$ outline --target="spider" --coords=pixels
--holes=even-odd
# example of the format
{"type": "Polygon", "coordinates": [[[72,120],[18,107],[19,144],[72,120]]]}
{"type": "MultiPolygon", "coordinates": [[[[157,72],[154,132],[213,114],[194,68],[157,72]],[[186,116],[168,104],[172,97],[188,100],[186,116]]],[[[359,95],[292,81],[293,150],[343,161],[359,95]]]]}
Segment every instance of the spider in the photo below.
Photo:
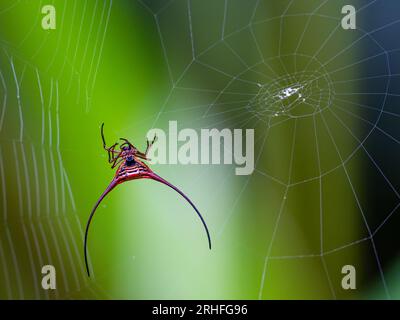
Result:
{"type": "Polygon", "coordinates": [[[127,181],[138,179],[152,179],[168,186],[177,192],[193,207],[201,221],[205,229],[207,235],[209,248],[211,251],[211,238],[205,221],[196,207],[188,197],[179,189],[152,171],[142,160],[149,160],[147,157],[150,149],[157,139],[156,135],[151,142],[147,139],[147,145],[145,153],[141,152],[125,138],[119,138],[122,142],[120,146],[118,142],[107,148],[104,135],[104,122],[101,126],[101,135],[103,144],[103,148],[108,152],[108,161],[111,165],[112,169],[118,166],[114,177],[111,182],[102,194],[95,204],[87,221],[84,242],[84,256],[87,273],[90,278],[89,267],[87,257],[87,243],[89,227],[95,212],[101,202],[117,185],[127,181]],[[119,150],[117,150],[118,144],[119,146],[119,150]]]}

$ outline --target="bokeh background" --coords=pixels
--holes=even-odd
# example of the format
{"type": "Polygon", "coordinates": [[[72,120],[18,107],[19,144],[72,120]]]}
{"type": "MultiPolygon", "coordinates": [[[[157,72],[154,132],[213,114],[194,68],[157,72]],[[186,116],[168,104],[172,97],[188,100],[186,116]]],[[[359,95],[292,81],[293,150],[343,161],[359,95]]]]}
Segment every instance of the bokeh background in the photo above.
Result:
{"type": "Polygon", "coordinates": [[[171,0],[83,0],[0,0],[0,175],[1,181],[0,248],[0,299],[396,299],[400,298],[398,226],[400,201],[399,144],[400,57],[399,52],[400,4],[395,0],[342,1],[302,0],[171,0]],[[255,128],[255,172],[249,176],[236,176],[232,165],[153,165],[153,170],[182,189],[200,209],[211,231],[213,249],[209,252],[201,224],[188,204],[166,187],[151,181],[135,181],[119,186],[99,207],[91,227],[89,249],[93,278],[87,278],[83,258],[83,231],[92,206],[113,177],[100,138],[100,124],[105,121],[106,141],[110,144],[122,137],[129,138],[137,147],[145,149],[146,132],[153,127],[167,130],[170,120],[177,120],[179,128],[255,128]],[[47,292],[41,288],[41,267],[48,263],[57,269],[57,290],[47,292]],[[356,7],[357,30],[345,30],[341,27],[342,7],[348,3],[356,7]],[[341,288],[342,267],[349,264],[357,269],[357,287],[354,291],[341,288]],[[56,30],[43,30],[41,8],[50,3],[56,8],[56,30]],[[300,94],[283,101],[276,96],[290,86],[299,88],[300,94]]]}

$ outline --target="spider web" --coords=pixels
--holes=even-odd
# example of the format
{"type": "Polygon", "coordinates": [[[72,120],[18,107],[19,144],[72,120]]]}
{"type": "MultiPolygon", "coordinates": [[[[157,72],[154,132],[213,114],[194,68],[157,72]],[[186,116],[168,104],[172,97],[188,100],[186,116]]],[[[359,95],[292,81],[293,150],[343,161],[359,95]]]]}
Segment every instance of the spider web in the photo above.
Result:
{"type": "MultiPolygon", "coordinates": [[[[263,254],[262,266],[253,270],[259,273],[258,299],[271,297],[269,290],[276,287],[275,277],[281,267],[295,274],[296,262],[301,269],[320,267],[315,272],[329,293],[326,297],[335,298],[344,294],[340,286],[341,267],[353,259],[348,257],[354,248],[364,255],[361,263],[354,263],[367,274],[372,274],[384,296],[390,298],[391,294],[386,274],[382,256],[388,256],[388,242],[395,253],[399,249],[393,242],[395,234],[388,225],[396,222],[394,218],[399,209],[398,175],[385,154],[392,160],[399,147],[398,132],[394,129],[399,117],[397,106],[399,94],[396,88],[399,72],[397,62],[399,51],[392,36],[398,29],[399,17],[393,13],[387,17],[372,18],[385,4],[380,1],[356,2],[358,30],[342,30],[340,9],[348,3],[321,1],[283,1],[273,4],[269,1],[247,1],[245,5],[233,0],[214,2],[175,1],[159,2],[139,0],[153,17],[157,28],[171,86],[169,92],[154,121],[153,126],[166,123],[172,116],[182,122],[182,127],[209,128],[255,128],[257,137],[255,149],[256,167],[254,174],[243,180],[230,209],[226,214],[217,231],[217,242],[234,221],[242,223],[242,235],[250,226],[236,215],[246,215],[248,219],[259,219],[259,228],[252,232],[266,233],[264,245],[256,246],[263,254]],[[240,204],[247,197],[266,203],[263,219],[253,211],[261,208],[240,209],[240,204]],[[347,233],[345,224],[355,226],[357,235],[347,233]],[[264,195],[255,198],[251,193],[268,191],[275,197],[264,195]],[[344,257],[341,266],[332,258],[343,252],[344,257]],[[304,228],[303,233],[315,231],[317,237],[303,235],[297,228],[304,228]],[[305,247],[295,244],[303,241],[305,237],[308,243],[305,247]],[[185,120],[184,115],[189,111],[192,121],[185,120]],[[367,197],[377,197],[376,202],[367,197]],[[349,203],[341,207],[341,201],[349,203]],[[293,239],[286,245],[288,237],[293,239]],[[284,163],[278,164],[272,158],[284,163]]],[[[254,244],[241,237],[239,249],[252,251],[254,244]]],[[[286,298],[291,295],[284,291],[279,297],[286,298]]],[[[395,7],[394,1],[388,5],[395,7]]]]}
{"type": "MultiPolygon", "coordinates": [[[[398,190],[400,178],[391,160],[398,154],[399,144],[397,100],[400,94],[396,89],[399,73],[399,53],[394,41],[399,21],[395,1],[374,0],[354,3],[357,9],[357,30],[343,30],[340,25],[343,1],[281,1],[274,5],[269,1],[192,1],[188,0],[154,1],[140,0],[140,4],[153,20],[159,39],[170,86],[163,104],[151,120],[152,127],[165,126],[170,119],[178,120],[179,126],[195,128],[254,128],[256,133],[255,170],[252,176],[234,177],[234,171],[204,165],[191,183],[193,187],[218,171],[218,180],[210,197],[207,214],[216,248],[229,239],[229,250],[243,251],[255,262],[251,269],[257,280],[248,296],[261,299],[269,298],[278,285],[283,288],[278,297],[290,297],[288,284],[300,270],[313,271],[317,277],[300,293],[302,298],[315,286],[327,293],[328,298],[340,298],[345,294],[340,290],[341,265],[354,263],[363,276],[370,274],[387,299],[393,296],[388,276],[393,256],[399,250],[394,242],[400,203],[398,190]],[[238,224],[242,236],[236,240],[228,237],[238,224]],[[379,13],[382,6],[394,6],[384,18],[379,13]],[[220,198],[230,199],[227,210],[221,210],[220,198]],[[262,209],[253,203],[265,204],[262,209]]],[[[87,281],[81,253],[82,226],[78,217],[81,208],[68,166],[70,156],[83,150],[64,148],[59,133],[67,123],[63,115],[62,95],[75,95],[80,114],[91,111],[91,99],[101,61],[113,1],[52,1],[60,15],[55,39],[50,32],[38,36],[43,1],[21,1],[2,1],[0,14],[7,28],[14,14],[30,4],[37,20],[28,26],[18,43],[8,42],[6,34],[0,36],[1,51],[0,177],[1,181],[2,215],[0,226],[0,281],[5,284],[0,290],[0,296],[7,298],[111,298],[98,281],[87,281]],[[40,269],[46,263],[55,265],[59,271],[57,291],[50,293],[40,289],[40,269]],[[53,44],[55,49],[46,65],[39,62],[48,44],[53,44]],[[32,51],[27,44],[37,36],[40,40],[32,51]],[[73,24],[64,24],[65,17],[72,17],[73,24]]],[[[137,124],[124,128],[134,133],[137,124]]],[[[251,276],[243,273],[238,278],[251,276]]]]}
{"type": "Polygon", "coordinates": [[[10,299],[43,299],[84,297],[103,298],[108,296],[99,285],[88,282],[82,258],[83,228],[78,216],[74,192],[64,160],[65,154],[72,151],[64,149],[60,136],[61,127],[68,125],[62,117],[65,106],[60,104],[60,97],[70,94],[75,96],[77,105],[81,105],[86,113],[90,108],[91,98],[98,70],[111,9],[112,1],[20,1],[2,1],[0,12],[2,23],[0,65],[1,95],[2,99],[0,122],[1,141],[0,150],[0,169],[2,204],[0,230],[0,276],[1,282],[0,297],[10,299]],[[41,268],[47,264],[54,265],[60,272],[57,281],[57,290],[49,291],[41,289],[41,268]],[[42,6],[52,4],[57,9],[57,33],[43,31],[41,26],[42,6]],[[14,21],[19,21],[25,31],[17,42],[7,34],[14,21]],[[20,15],[23,11],[30,23],[25,25],[20,15]],[[72,23],[67,25],[66,16],[72,17],[72,23]],[[49,58],[44,65],[41,60],[44,56],[49,58]],[[55,48],[50,55],[47,46],[55,48]],[[30,43],[36,39],[35,46],[30,47],[30,43]]]}

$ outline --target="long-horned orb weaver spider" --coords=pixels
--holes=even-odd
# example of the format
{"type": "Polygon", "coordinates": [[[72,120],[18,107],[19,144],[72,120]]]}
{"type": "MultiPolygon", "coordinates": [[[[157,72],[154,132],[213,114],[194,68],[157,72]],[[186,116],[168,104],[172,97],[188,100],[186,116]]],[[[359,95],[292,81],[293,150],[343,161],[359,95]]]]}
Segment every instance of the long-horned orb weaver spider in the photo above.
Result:
{"type": "Polygon", "coordinates": [[[98,200],[94,206],[89,217],[86,227],[84,242],[84,255],[87,272],[90,278],[90,274],[87,257],[87,243],[89,227],[92,219],[97,208],[101,202],[111,190],[113,190],[117,185],[127,181],[144,178],[147,179],[152,179],[166,185],[176,191],[185,199],[189,202],[201,220],[205,229],[207,235],[209,247],[211,250],[211,241],[209,232],[206,223],[198,210],[189,198],[181,191],[176,187],[153,172],[142,160],[149,160],[147,157],[149,150],[156,140],[156,135],[151,143],[147,139],[147,147],[145,153],[142,153],[125,138],[120,138],[123,143],[119,146],[121,150],[115,150],[119,144],[117,142],[110,147],[106,147],[103,129],[104,127],[104,122],[101,127],[101,133],[103,144],[103,148],[108,152],[108,161],[111,165],[111,168],[118,166],[115,176],[98,200]]]}

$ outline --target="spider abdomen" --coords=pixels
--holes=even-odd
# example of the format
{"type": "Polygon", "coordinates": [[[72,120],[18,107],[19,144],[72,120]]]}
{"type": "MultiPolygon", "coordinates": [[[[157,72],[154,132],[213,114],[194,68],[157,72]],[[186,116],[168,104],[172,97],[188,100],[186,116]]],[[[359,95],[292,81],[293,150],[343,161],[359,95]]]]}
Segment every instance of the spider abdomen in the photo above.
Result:
{"type": "Polygon", "coordinates": [[[136,159],[133,159],[134,163],[130,165],[127,164],[128,159],[126,159],[124,163],[120,166],[116,173],[115,179],[120,183],[124,181],[137,179],[142,178],[147,175],[148,175],[150,171],[148,167],[140,161],[136,159]]]}
{"type": "Polygon", "coordinates": [[[133,166],[136,162],[133,156],[129,156],[126,158],[125,165],[128,166],[133,166]]]}

